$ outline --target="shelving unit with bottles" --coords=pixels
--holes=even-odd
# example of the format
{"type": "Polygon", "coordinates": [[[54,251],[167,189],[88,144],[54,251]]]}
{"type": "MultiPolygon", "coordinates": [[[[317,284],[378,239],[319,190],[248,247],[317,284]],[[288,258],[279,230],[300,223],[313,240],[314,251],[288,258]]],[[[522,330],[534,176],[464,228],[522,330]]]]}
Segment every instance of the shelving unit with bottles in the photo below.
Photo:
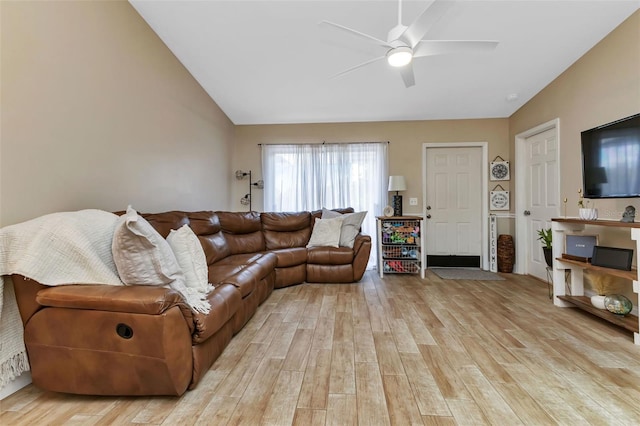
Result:
{"type": "Polygon", "coordinates": [[[628,223],[606,220],[583,220],[576,218],[553,218],[552,222],[553,244],[553,270],[554,302],[555,306],[566,307],[571,306],[579,308],[624,328],[634,333],[634,343],[640,346],[640,321],[638,316],[630,314],[623,317],[604,310],[597,309],[591,305],[589,298],[584,295],[584,287],[583,274],[585,270],[592,270],[631,280],[633,286],[633,290],[636,295],[632,301],[634,306],[638,306],[640,287],[640,277],[636,268],[629,271],[603,267],[584,262],[563,258],[565,234],[584,231],[586,225],[600,226],[605,228],[601,231],[606,232],[606,228],[626,228],[630,230],[630,239],[635,241],[634,254],[637,266],[640,249],[640,223],[628,223]],[[565,271],[571,271],[571,281],[567,291],[565,271]]]}
{"type": "Polygon", "coordinates": [[[391,217],[381,216],[377,218],[378,252],[378,270],[381,278],[386,274],[420,274],[421,278],[425,277],[423,256],[424,252],[423,223],[422,217],[416,216],[395,216],[391,217]]]}

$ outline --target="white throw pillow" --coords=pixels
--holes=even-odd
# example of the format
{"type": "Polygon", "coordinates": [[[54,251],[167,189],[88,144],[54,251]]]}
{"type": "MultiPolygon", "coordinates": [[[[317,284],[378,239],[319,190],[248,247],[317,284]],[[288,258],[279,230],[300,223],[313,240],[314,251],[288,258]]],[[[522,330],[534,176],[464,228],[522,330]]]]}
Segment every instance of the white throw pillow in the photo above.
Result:
{"type": "Polygon", "coordinates": [[[367,212],[365,211],[353,213],[341,214],[341,213],[323,208],[322,213],[322,218],[327,219],[339,217],[343,217],[339,246],[344,247],[353,248],[355,239],[359,232],[363,221],[366,216],[367,212]]]}
{"type": "Polygon", "coordinates": [[[185,285],[198,291],[206,293],[209,289],[208,280],[208,270],[205,253],[196,235],[189,225],[185,224],[177,230],[171,230],[166,239],[174,254],[178,263],[184,274],[185,278],[185,285]]]}
{"type": "Polygon", "coordinates": [[[339,247],[341,229],[343,218],[340,217],[329,219],[316,219],[312,234],[308,244],[307,243],[307,248],[320,246],[339,247]]]}
{"type": "Polygon", "coordinates": [[[135,210],[129,206],[126,213],[119,218],[115,228],[112,245],[112,251],[115,264],[121,279],[127,285],[157,285],[162,286],[176,282],[184,284],[184,276],[173,252],[166,240],[143,218],[137,214],[135,210]]]}

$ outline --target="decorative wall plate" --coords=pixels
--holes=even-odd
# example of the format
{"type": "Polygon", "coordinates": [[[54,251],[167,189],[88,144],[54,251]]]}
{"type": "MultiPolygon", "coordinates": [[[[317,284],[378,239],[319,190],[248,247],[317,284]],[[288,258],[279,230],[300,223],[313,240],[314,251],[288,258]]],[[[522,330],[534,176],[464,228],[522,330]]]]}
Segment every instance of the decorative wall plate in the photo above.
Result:
{"type": "Polygon", "coordinates": [[[490,210],[509,210],[509,191],[490,191],[490,210]]]}
{"type": "Polygon", "coordinates": [[[392,206],[388,205],[383,209],[383,215],[387,217],[389,217],[393,216],[394,212],[394,210],[392,206]]]}
{"type": "Polygon", "coordinates": [[[490,163],[490,181],[503,181],[510,180],[510,176],[509,161],[494,161],[490,163]]]}

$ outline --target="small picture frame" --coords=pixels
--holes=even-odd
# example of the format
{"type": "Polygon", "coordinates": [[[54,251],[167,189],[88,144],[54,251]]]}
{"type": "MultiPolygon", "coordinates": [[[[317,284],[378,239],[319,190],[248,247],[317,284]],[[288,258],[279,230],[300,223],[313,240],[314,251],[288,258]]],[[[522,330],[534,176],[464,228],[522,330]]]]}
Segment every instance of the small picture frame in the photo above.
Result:
{"type": "Polygon", "coordinates": [[[494,161],[490,163],[490,181],[506,181],[510,180],[510,172],[509,161],[494,161]]]}
{"type": "Polygon", "coordinates": [[[490,210],[502,211],[509,210],[509,206],[510,200],[509,191],[499,190],[490,191],[490,210]]]}
{"type": "Polygon", "coordinates": [[[573,260],[588,262],[590,261],[593,255],[594,247],[598,245],[599,238],[597,234],[567,233],[565,236],[565,249],[563,255],[563,257],[573,260]]]}

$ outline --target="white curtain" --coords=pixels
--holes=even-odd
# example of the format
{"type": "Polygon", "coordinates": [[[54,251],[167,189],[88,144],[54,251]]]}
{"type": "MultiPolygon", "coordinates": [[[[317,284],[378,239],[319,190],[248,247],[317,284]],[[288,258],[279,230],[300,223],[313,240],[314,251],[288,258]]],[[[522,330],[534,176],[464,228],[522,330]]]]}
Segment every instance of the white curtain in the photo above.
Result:
{"type": "Polygon", "coordinates": [[[264,211],[313,211],[324,207],[329,208],[353,207],[355,211],[368,211],[362,226],[363,233],[372,237],[372,250],[369,262],[369,268],[376,266],[376,216],[380,216],[388,198],[387,190],[388,170],[387,149],[388,143],[377,143],[262,145],[262,167],[264,184],[264,211]]]}

